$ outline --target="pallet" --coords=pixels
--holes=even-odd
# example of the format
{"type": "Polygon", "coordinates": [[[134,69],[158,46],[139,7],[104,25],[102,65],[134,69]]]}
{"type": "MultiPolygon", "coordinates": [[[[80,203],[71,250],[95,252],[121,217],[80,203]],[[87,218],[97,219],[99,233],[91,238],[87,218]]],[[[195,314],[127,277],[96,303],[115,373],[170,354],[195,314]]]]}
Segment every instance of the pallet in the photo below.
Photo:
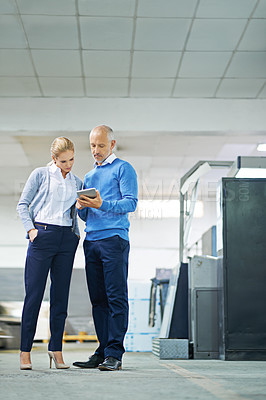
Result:
{"type": "Polygon", "coordinates": [[[79,332],[79,334],[77,335],[69,335],[65,332],[64,331],[63,339],[63,343],[67,342],[68,341],[77,341],[81,343],[82,343],[85,341],[97,341],[97,336],[95,335],[89,335],[85,332],[79,332]]]}

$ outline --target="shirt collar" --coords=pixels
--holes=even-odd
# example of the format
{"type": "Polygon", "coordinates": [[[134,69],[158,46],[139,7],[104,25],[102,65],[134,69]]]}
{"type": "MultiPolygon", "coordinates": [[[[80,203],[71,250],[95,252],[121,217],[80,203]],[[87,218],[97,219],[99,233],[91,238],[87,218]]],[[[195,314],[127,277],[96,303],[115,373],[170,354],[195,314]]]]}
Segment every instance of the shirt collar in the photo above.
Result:
{"type": "Polygon", "coordinates": [[[56,173],[58,169],[59,171],[59,169],[56,165],[55,163],[54,163],[50,165],[49,168],[51,172],[56,173]]]}
{"type": "MultiPolygon", "coordinates": [[[[117,158],[115,154],[113,153],[107,157],[101,165],[102,166],[109,164],[113,164],[111,163],[117,158]]],[[[98,165],[95,161],[94,166],[95,167],[99,166],[98,165]]]]}
{"type": "MultiPolygon", "coordinates": [[[[63,177],[61,171],[59,167],[58,168],[54,162],[53,164],[49,166],[50,171],[53,173],[63,177]]],[[[71,176],[71,171],[66,175],[66,179],[71,179],[72,175],[71,176]]]]}

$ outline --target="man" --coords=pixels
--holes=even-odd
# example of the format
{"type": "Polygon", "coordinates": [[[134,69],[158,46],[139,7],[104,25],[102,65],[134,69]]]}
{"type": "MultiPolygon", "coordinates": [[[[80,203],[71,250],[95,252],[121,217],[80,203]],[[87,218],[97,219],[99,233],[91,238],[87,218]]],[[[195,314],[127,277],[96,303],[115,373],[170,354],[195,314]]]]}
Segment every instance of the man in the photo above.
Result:
{"type": "Polygon", "coordinates": [[[72,365],[83,368],[98,368],[102,370],[118,370],[122,368],[122,356],[124,352],[123,341],[128,327],[128,295],[127,288],[129,241],[128,235],[129,227],[128,213],[135,211],[137,203],[137,178],[136,173],[132,166],[127,162],[117,158],[113,152],[116,143],[112,129],[104,124],[93,129],[90,134],[90,141],[91,151],[95,161],[94,169],[84,176],[84,189],[95,187],[97,191],[97,197],[92,199],[84,196],[77,200],[78,215],[86,222],[86,236],[83,244],[86,262],[86,274],[89,293],[92,305],[92,310],[95,327],[99,343],[99,347],[87,362],[76,362],[72,365]]]}

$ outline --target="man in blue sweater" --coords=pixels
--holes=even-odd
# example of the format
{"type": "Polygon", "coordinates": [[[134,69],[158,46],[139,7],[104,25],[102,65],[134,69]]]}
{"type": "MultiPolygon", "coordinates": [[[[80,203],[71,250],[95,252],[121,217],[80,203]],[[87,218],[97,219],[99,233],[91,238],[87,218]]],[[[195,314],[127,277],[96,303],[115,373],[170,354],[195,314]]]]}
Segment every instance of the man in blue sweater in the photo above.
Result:
{"type": "Polygon", "coordinates": [[[99,345],[97,349],[87,362],[76,362],[72,365],[84,368],[98,368],[102,370],[119,370],[122,366],[122,357],[124,350],[123,341],[128,327],[128,295],[127,288],[129,241],[128,233],[129,229],[128,213],[135,211],[137,204],[137,176],[135,171],[129,163],[117,158],[113,152],[115,143],[113,131],[109,126],[101,125],[93,129],[90,134],[90,141],[91,151],[95,161],[94,169],[84,176],[84,189],[93,187],[97,189],[97,198],[90,198],[83,196],[77,200],[77,207],[80,218],[86,222],[86,236],[83,244],[86,262],[86,274],[89,293],[92,305],[92,312],[99,345]]]}

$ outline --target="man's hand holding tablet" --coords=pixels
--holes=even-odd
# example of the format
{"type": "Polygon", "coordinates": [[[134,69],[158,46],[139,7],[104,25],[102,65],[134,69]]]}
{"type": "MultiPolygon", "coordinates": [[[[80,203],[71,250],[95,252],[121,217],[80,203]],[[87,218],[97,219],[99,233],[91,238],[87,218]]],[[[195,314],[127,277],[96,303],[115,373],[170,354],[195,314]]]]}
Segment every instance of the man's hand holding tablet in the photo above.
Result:
{"type": "Polygon", "coordinates": [[[76,205],[77,209],[81,210],[86,207],[95,208],[97,209],[101,207],[102,203],[102,200],[99,191],[94,188],[87,188],[89,189],[85,189],[77,191],[78,198],[77,199],[76,205]]]}
{"type": "Polygon", "coordinates": [[[83,195],[84,196],[86,196],[90,198],[95,198],[97,197],[97,193],[95,188],[89,188],[87,189],[78,190],[77,193],[77,194],[79,198],[83,195]]]}

